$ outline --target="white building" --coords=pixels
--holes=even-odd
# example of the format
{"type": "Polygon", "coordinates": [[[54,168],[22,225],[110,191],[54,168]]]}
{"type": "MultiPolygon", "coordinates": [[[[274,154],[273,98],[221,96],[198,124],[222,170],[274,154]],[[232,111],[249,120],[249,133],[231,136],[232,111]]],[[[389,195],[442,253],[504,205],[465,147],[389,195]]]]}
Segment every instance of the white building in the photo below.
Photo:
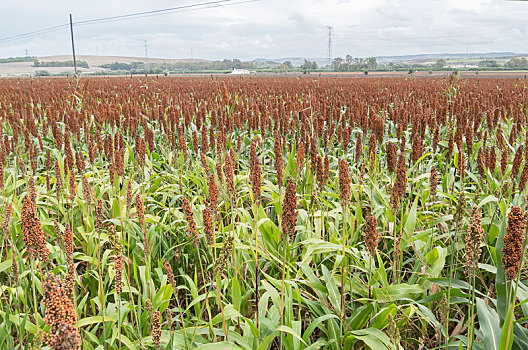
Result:
{"type": "Polygon", "coordinates": [[[249,75],[250,73],[250,71],[245,69],[236,69],[236,68],[229,74],[238,75],[249,75]]]}

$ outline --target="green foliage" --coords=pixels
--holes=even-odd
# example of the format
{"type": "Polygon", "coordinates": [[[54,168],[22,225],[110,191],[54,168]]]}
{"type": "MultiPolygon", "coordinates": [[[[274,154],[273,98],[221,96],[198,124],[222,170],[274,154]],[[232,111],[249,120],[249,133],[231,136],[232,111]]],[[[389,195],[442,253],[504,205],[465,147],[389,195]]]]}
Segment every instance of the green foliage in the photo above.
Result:
{"type": "Polygon", "coordinates": [[[373,70],[377,68],[377,62],[375,57],[361,58],[353,58],[349,54],[344,59],[340,57],[333,58],[332,66],[334,71],[364,71],[373,70]]]}
{"type": "MultiPolygon", "coordinates": [[[[73,60],[69,60],[67,61],[35,61],[32,66],[35,67],[74,67],[74,62],[73,60]]],[[[89,66],[87,62],[82,60],[78,60],[76,61],[77,67],[84,68],[89,68],[89,66]]]]}
{"type": "Polygon", "coordinates": [[[439,70],[443,69],[446,65],[446,61],[443,59],[438,59],[433,66],[434,69],[439,70]]]}
{"type": "Polygon", "coordinates": [[[4,58],[0,58],[0,64],[5,63],[25,62],[37,62],[37,61],[36,57],[28,57],[24,56],[26,57],[14,57],[4,58]]]}
{"type": "Polygon", "coordinates": [[[315,61],[312,62],[305,59],[304,58],[304,62],[300,67],[303,72],[304,73],[308,73],[314,70],[317,70],[318,68],[317,62],[315,61]]]}
{"type": "Polygon", "coordinates": [[[137,70],[141,70],[145,69],[145,63],[143,62],[133,62],[128,64],[126,63],[114,62],[110,64],[105,64],[101,65],[101,68],[104,68],[109,69],[113,71],[122,70],[126,71],[137,70]]]}
{"type": "Polygon", "coordinates": [[[48,76],[51,74],[46,70],[36,70],[35,72],[35,76],[40,77],[44,76],[48,76]]]}
{"type": "Polygon", "coordinates": [[[5,153],[0,207],[3,219],[10,202],[14,211],[3,235],[0,251],[0,288],[4,296],[0,308],[0,348],[23,348],[37,343],[39,331],[47,331],[44,280],[49,271],[65,280],[69,269],[64,234],[66,223],[72,228],[74,277],[73,302],[84,349],[154,349],[153,315],[161,312],[161,348],[166,349],[467,349],[525,349],[528,345],[528,288],[522,262],[519,280],[506,281],[502,258],[510,205],[526,205],[526,190],[519,190],[520,177],[511,176],[513,156],[508,157],[504,170],[488,165],[479,174],[477,158],[484,144],[499,147],[499,130],[504,136],[519,128],[501,151],[513,153],[526,137],[526,122],[512,118],[509,108],[495,127],[489,127],[487,110],[475,110],[467,99],[497,103],[496,86],[503,86],[501,102],[520,101],[524,87],[514,81],[460,80],[454,75],[449,79],[363,79],[353,83],[332,78],[192,78],[179,80],[140,78],[85,79],[77,85],[66,79],[40,79],[0,82],[2,131],[13,151],[5,153]],[[22,233],[22,204],[29,192],[29,177],[35,181],[35,206],[50,254],[50,262],[34,262],[22,233]],[[282,157],[284,178],[295,181],[297,214],[294,233],[290,238],[283,233],[284,181],[277,180],[276,157],[282,157]],[[388,142],[400,145],[399,131],[408,139],[400,148],[405,161],[404,192],[396,209],[390,201],[397,175],[388,168],[388,142]],[[478,206],[486,235],[478,245],[482,253],[473,270],[466,271],[466,241],[471,222],[469,212],[478,206]],[[449,108],[466,117],[470,111],[479,117],[471,147],[465,134],[461,145],[448,145],[461,123],[449,108]],[[256,155],[262,171],[262,201],[254,203],[250,152],[252,140],[258,140],[256,155]],[[350,205],[341,205],[338,159],[349,160],[350,205]],[[214,236],[207,238],[205,209],[214,191],[209,173],[216,182],[219,198],[212,217],[214,236]],[[349,117],[351,100],[369,108],[369,125],[351,123],[349,117]],[[375,217],[378,243],[375,253],[369,252],[366,234],[369,215],[375,217]],[[279,154],[275,155],[275,120],[299,123],[282,134],[279,154]],[[319,181],[317,164],[312,164],[310,142],[314,142],[314,157],[328,158],[328,177],[319,181]],[[78,163],[67,166],[67,146],[57,144],[67,136],[72,150],[87,162],[81,170],[78,163]],[[317,119],[324,115],[347,126],[325,139],[331,128],[317,119]],[[412,105],[417,115],[400,127],[394,117],[412,105]],[[226,166],[233,150],[234,191],[228,190],[226,166]],[[441,107],[430,111],[439,124],[421,123],[432,99],[441,107]],[[252,118],[274,121],[261,128],[250,126],[254,119],[241,119],[252,111],[252,118]],[[122,293],[117,287],[119,253],[123,257],[122,293]],[[434,198],[430,179],[434,166],[439,177],[434,198]],[[302,138],[303,122],[310,126],[310,138],[302,138]],[[302,164],[299,159],[300,139],[306,148],[302,164]],[[202,140],[219,142],[205,151],[202,140]],[[88,186],[94,199],[88,201],[83,187],[88,186]],[[345,132],[350,132],[349,146],[342,145],[345,132]],[[97,147],[93,161],[89,161],[90,146],[97,147]],[[466,156],[464,175],[457,161],[466,156]],[[196,237],[189,223],[189,215],[195,220],[196,237]],[[143,202],[144,221],[135,198],[143,202]],[[189,199],[190,213],[184,209],[183,198],[189,199]],[[100,214],[95,207],[98,199],[103,203],[100,214]],[[439,143],[433,147],[436,125],[439,143]],[[34,118],[21,118],[21,110],[34,118]],[[323,114],[326,102],[333,107],[323,114]],[[97,149],[99,132],[102,145],[97,149]],[[70,183],[77,187],[74,195],[70,183]]]}
{"type": "Polygon", "coordinates": [[[495,60],[483,60],[479,62],[478,67],[481,68],[497,68],[502,66],[495,60]]]}
{"type": "Polygon", "coordinates": [[[506,66],[509,68],[516,69],[528,68],[528,59],[525,57],[513,57],[512,59],[506,62],[506,66]]]}

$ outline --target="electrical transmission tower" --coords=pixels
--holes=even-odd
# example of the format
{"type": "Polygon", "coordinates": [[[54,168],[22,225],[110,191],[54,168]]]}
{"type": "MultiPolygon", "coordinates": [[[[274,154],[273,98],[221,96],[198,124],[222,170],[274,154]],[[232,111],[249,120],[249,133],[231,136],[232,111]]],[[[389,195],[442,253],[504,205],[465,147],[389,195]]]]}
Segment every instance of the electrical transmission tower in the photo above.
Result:
{"type": "Polygon", "coordinates": [[[145,53],[146,65],[147,71],[150,70],[150,64],[148,56],[148,41],[146,40],[142,40],[144,41],[145,53]]]}
{"type": "Polygon", "coordinates": [[[328,64],[331,65],[332,63],[332,50],[331,52],[332,46],[331,48],[332,42],[332,31],[333,27],[331,26],[327,26],[328,30],[328,64]]]}

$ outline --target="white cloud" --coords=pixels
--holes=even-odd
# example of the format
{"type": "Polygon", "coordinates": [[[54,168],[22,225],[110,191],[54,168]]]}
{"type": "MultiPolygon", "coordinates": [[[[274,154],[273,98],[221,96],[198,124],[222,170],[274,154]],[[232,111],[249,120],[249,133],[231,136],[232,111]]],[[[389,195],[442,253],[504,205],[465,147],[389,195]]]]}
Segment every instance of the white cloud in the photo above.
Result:
{"type": "MultiPolygon", "coordinates": [[[[308,57],[325,57],[327,48],[327,25],[333,25],[333,56],[350,54],[354,56],[391,55],[420,53],[465,52],[468,45],[470,51],[505,51],[526,52],[528,45],[528,30],[524,25],[528,2],[508,2],[497,0],[448,0],[442,1],[396,0],[348,1],[342,0],[262,0],[257,2],[122,21],[75,27],[77,52],[83,54],[118,55],[144,56],[143,39],[148,40],[149,56],[187,58],[193,53],[193,57],[210,59],[301,56],[308,57]]],[[[134,0],[76,2],[59,0],[49,0],[45,2],[29,1],[12,2],[0,13],[0,37],[5,37],[68,22],[68,12],[73,14],[75,21],[196,3],[196,0],[179,1],[157,0],[149,2],[134,0]]],[[[68,27],[37,37],[0,43],[0,57],[24,55],[25,49],[32,55],[69,54],[70,46],[68,27]]]]}

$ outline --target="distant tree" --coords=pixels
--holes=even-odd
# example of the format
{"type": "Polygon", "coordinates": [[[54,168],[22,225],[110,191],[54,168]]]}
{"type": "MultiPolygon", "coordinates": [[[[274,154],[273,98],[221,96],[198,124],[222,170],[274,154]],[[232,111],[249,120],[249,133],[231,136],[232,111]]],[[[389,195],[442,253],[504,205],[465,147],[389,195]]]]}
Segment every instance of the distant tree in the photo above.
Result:
{"type": "Polygon", "coordinates": [[[344,62],[342,58],[341,57],[338,57],[334,58],[332,63],[332,67],[334,71],[342,71],[342,69],[344,62]]]}
{"type": "Polygon", "coordinates": [[[17,57],[1,58],[0,60],[0,64],[4,63],[21,62],[37,62],[37,61],[36,57],[30,56],[32,57],[17,57]]]}
{"type": "Polygon", "coordinates": [[[350,55],[346,55],[345,60],[345,66],[346,64],[345,69],[346,71],[350,71],[353,60],[353,57],[350,55]]]}
{"type": "Polygon", "coordinates": [[[242,62],[238,59],[233,59],[233,68],[242,68],[242,62]]]}
{"type": "Polygon", "coordinates": [[[528,60],[524,57],[513,57],[512,59],[507,62],[506,61],[506,66],[510,68],[527,68],[528,66],[528,60]]]}
{"type": "Polygon", "coordinates": [[[493,60],[483,60],[479,62],[479,68],[495,68],[500,67],[499,63],[497,61],[493,60]]]}
{"type": "MultiPolygon", "coordinates": [[[[72,59],[68,61],[44,61],[46,62],[35,61],[32,66],[35,67],[74,67],[74,63],[72,59]]],[[[78,67],[85,68],[89,68],[88,62],[80,60],[76,62],[77,66],[78,67]]]]}
{"type": "Polygon", "coordinates": [[[223,69],[232,69],[233,67],[233,61],[229,59],[225,59],[221,62],[223,62],[223,69]]]}
{"type": "Polygon", "coordinates": [[[293,69],[293,65],[292,65],[291,61],[285,61],[282,63],[286,68],[287,69],[293,69]]]}
{"type": "Polygon", "coordinates": [[[302,69],[304,74],[309,73],[311,70],[312,66],[311,62],[306,59],[304,59],[304,61],[300,68],[302,69]]]}
{"type": "Polygon", "coordinates": [[[446,61],[443,59],[438,59],[433,66],[435,69],[439,70],[445,67],[446,65],[446,61]]]}
{"type": "Polygon", "coordinates": [[[375,57],[370,57],[366,59],[366,68],[370,70],[378,68],[377,67],[377,61],[375,57]]]}
{"type": "Polygon", "coordinates": [[[317,70],[318,68],[317,62],[314,60],[311,64],[311,69],[313,70],[317,70]]]}
{"type": "Polygon", "coordinates": [[[45,76],[49,76],[51,74],[46,70],[36,70],[35,72],[35,76],[41,77],[45,76]]]}
{"type": "Polygon", "coordinates": [[[106,68],[115,71],[121,70],[125,71],[138,70],[143,70],[144,68],[144,63],[142,62],[133,62],[129,64],[126,63],[114,62],[113,63],[100,65],[102,68],[106,68]]]}
{"type": "Polygon", "coordinates": [[[344,59],[340,57],[335,57],[332,63],[332,68],[336,71],[358,71],[373,70],[377,68],[377,61],[375,57],[361,58],[353,58],[349,54],[344,59]]]}

